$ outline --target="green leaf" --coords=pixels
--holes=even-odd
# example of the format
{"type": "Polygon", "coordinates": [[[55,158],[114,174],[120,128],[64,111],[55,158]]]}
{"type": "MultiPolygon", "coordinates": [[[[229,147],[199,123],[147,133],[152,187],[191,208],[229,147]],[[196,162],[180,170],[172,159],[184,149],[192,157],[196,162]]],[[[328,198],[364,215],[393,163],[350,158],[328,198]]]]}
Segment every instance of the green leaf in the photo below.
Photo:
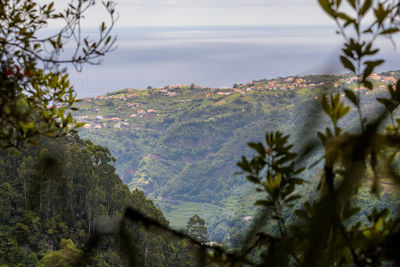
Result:
{"type": "Polygon", "coordinates": [[[364,72],[364,78],[366,78],[371,74],[375,67],[376,67],[382,64],[383,62],[384,64],[384,60],[378,60],[374,61],[367,61],[363,63],[367,66],[367,67],[365,71],[364,72]]]}
{"type": "Polygon", "coordinates": [[[356,71],[354,66],[352,62],[345,57],[343,56],[340,57],[342,63],[344,67],[350,70],[355,73],[356,71]]]}
{"type": "Polygon", "coordinates": [[[274,185],[276,188],[280,187],[282,179],[282,174],[280,173],[279,172],[274,180],[274,185]]]}
{"type": "Polygon", "coordinates": [[[373,89],[373,85],[372,82],[371,82],[367,80],[363,80],[362,82],[364,85],[366,87],[371,90],[373,89]]]}
{"type": "Polygon", "coordinates": [[[384,35],[396,33],[400,30],[397,28],[390,28],[388,29],[387,29],[381,32],[380,34],[384,35]]]}
{"type": "Polygon", "coordinates": [[[392,85],[388,85],[388,90],[390,94],[392,99],[396,98],[395,97],[395,91],[392,85]]]}
{"type": "Polygon", "coordinates": [[[302,168],[298,168],[300,169],[295,170],[293,174],[296,175],[301,173],[307,168],[303,167],[302,168]]]}
{"type": "Polygon", "coordinates": [[[23,124],[23,126],[25,129],[25,131],[31,129],[33,129],[35,126],[34,121],[30,121],[29,123],[25,124],[23,124]]]}
{"type": "Polygon", "coordinates": [[[327,139],[326,137],[322,132],[318,131],[317,134],[322,143],[325,144],[325,143],[327,139]]]}
{"type": "Polygon", "coordinates": [[[244,171],[251,173],[252,171],[250,164],[247,159],[247,158],[243,156],[242,159],[242,161],[237,163],[237,166],[241,168],[244,171]]]}
{"type": "Polygon", "coordinates": [[[273,202],[272,201],[264,200],[257,200],[254,204],[254,205],[259,206],[264,206],[266,207],[273,206],[273,202]]]}
{"type": "Polygon", "coordinates": [[[389,112],[392,112],[395,106],[395,103],[392,101],[388,99],[384,98],[376,98],[377,100],[378,101],[384,105],[389,112]]]}
{"type": "Polygon", "coordinates": [[[251,182],[259,184],[260,183],[260,179],[256,177],[254,177],[253,175],[249,175],[245,177],[251,182]]]}
{"type": "Polygon", "coordinates": [[[371,240],[373,240],[373,236],[371,230],[370,230],[364,229],[366,230],[362,230],[364,231],[362,232],[366,239],[371,240]]]}
{"type": "Polygon", "coordinates": [[[75,124],[74,128],[78,128],[82,127],[87,123],[81,122],[79,122],[75,124]]]}
{"type": "Polygon", "coordinates": [[[331,4],[329,0],[318,0],[320,5],[327,14],[334,18],[336,17],[335,11],[332,8],[331,4]]]}
{"type": "Polygon", "coordinates": [[[344,91],[346,97],[355,105],[357,105],[358,102],[357,97],[354,93],[353,91],[346,89],[344,91]]]}
{"type": "Polygon", "coordinates": [[[248,143],[248,146],[253,149],[257,151],[261,156],[265,157],[266,153],[266,151],[263,144],[261,143],[248,143]]]}
{"type": "Polygon", "coordinates": [[[380,218],[384,218],[388,217],[390,213],[388,209],[386,208],[377,213],[377,217],[380,218]]]}
{"type": "Polygon", "coordinates": [[[345,55],[352,59],[356,59],[355,58],[353,54],[353,50],[349,47],[346,46],[346,47],[341,50],[345,53],[345,55]]]}
{"type": "Polygon", "coordinates": [[[366,45],[364,50],[363,53],[365,55],[372,55],[376,54],[379,50],[380,49],[373,49],[372,51],[372,43],[370,43],[366,45]]]}
{"type": "Polygon", "coordinates": [[[301,185],[305,183],[306,181],[302,179],[297,178],[294,178],[290,179],[290,183],[291,182],[295,184],[301,185]]]}
{"type": "Polygon", "coordinates": [[[330,128],[327,127],[326,130],[326,135],[328,138],[332,138],[334,136],[330,128]]]}
{"type": "Polygon", "coordinates": [[[298,195],[292,195],[284,200],[286,201],[284,202],[290,202],[301,198],[303,196],[296,194],[298,195]]]}
{"type": "Polygon", "coordinates": [[[355,9],[356,9],[356,0],[347,0],[348,3],[355,9]]]}
{"type": "Polygon", "coordinates": [[[328,103],[326,96],[322,96],[321,99],[321,104],[323,109],[325,113],[329,116],[331,115],[331,110],[328,103]]]}
{"type": "Polygon", "coordinates": [[[348,107],[343,107],[343,105],[340,106],[342,106],[339,111],[338,118],[338,119],[342,118],[346,115],[347,115],[350,110],[350,107],[346,106],[348,107]]]}
{"type": "Polygon", "coordinates": [[[340,12],[341,13],[337,13],[337,17],[342,19],[346,21],[345,26],[345,27],[351,24],[356,23],[356,20],[348,16],[347,14],[340,12]]]}
{"type": "Polygon", "coordinates": [[[375,226],[375,230],[379,232],[381,232],[383,229],[384,217],[380,217],[382,218],[379,218],[375,226]]]}
{"type": "Polygon", "coordinates": [[[364,4],[360,10],[360,15],[363,16],[365,15],[372,5],[372,0],[365,0],[364,4]]]}
{"type": "Polygon", "coordinates": [[[385,9],[383,4],[381,3],[379,3],[377,8],[375,10],[374,8],[374,13],[377,20],[378,25],[382,25],[382,24],[389,14],[390,10],[387,10],[385,9]]]}

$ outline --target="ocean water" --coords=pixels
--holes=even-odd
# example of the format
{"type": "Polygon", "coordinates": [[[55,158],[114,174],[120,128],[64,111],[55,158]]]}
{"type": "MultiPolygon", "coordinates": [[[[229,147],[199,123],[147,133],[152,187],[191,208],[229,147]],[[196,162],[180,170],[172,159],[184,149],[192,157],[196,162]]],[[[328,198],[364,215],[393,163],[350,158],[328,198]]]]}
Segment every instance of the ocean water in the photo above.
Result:
{"type": "MultiPolygon", "coordinates": [[[[81,72],[76,72],[73,68],[69,68],[71,80],[79,97],[101,95],[114,91],[127,88],[143,89],[149,86],[156,87],[180,83],[214,87],[231,86],[235,83],[242,83],[258,79],[311,74],[340,73],[346,72],[341,66],[338,59],[342,38],[335,34],[335,28],[331,26],[239,26],[219,27],[208,26],[206,27],[146,27],[124,28],[115,29],[114,33],[118,36],[116,50],[105,57],[103,63],[97,66],[85,65],[81,72]]],[[[380,70],[400,69],[399,65],[399,54],[391,43],[387,40],[382,40],[377,43],[382,49],[381,57],[385,58],[387,62],[380,70]]],[[[93,31],[87,29],[87,35],[92,35],[93,31]]]]}

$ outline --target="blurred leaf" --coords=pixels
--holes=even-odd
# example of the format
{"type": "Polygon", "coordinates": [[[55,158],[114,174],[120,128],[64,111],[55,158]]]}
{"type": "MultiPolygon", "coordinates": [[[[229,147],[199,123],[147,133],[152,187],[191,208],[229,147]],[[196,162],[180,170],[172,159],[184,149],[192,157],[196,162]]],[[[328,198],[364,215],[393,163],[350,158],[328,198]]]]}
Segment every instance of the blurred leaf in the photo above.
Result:
{"type": "Polygon", "coordinates": [[[351,90],[345,89],[344,92],[346,96],[353,104],[357,106],[358,100],[357,102],[357,98],[356,96],[351,90]]]}
{"type": "Polygon", "coordinates": [[[335,13],[331,6],[331,4],[329,0],[318,0],[320,5],[324,10],[327,14],[334,18],[335,17],[336,17],[335,13]]]}
{"type": "Polygon", "coordinates": [[[354,66],[352,62],[345,57],[343,56],[340,57],[342,63],[344,67],[350,70],[355,73],[356,71],[354,66]]]}
{"type": "Polygon", "coordinates": [[[393,34],[399,32],[399,29],[397,28],[391,28],[387,29],[381,32],[381,34],[385,35],[388,34],[393,34]]]}
{"type": "Polygon", "coordinates": [[[361,8],[360,11],[360,15],[363,16],[364,16],[371,7],[372,5],[372,0],[365,0],[364,4],[361,8]]]}
{"type": "Polygon", "coordinates": [[[261,156],[265,157],[266,153],[265,149],[262,143],[248,143],[248,146],[253,149],[257,151],[261,156]]]}

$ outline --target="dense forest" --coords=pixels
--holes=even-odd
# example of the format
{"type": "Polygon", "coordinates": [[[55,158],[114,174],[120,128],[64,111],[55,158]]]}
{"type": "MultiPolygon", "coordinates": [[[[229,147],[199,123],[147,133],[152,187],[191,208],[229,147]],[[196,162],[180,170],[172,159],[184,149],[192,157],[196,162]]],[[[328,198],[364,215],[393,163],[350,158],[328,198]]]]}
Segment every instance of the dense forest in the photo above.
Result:
{"type": "MultiPolygon", "coordinates": [[[[130,192],[115,172],[114,168],[111,164],[114,160],[106,148],[93,144],[89,141],[80,139],[76,132],[64,138],[53,139],[43,138],[40,142],[40,146],[32,146],[17,153],[2,151],[0,158],[1,169],[0,190],[2,197],[0,201],[1,219],[0,230],[0,265],[15,266],[71,266],[78,257],[83,255],[84,246],[97,233],[109,233],[97,241],[96,250],[89,261],[95,266],[118,266],[127,264],[127,259],[121,252],[121,244],[118,234],[118,224],[125,207],[129,206],[168,226],[167,221],[151,200],[147,199],[142,191],[136,190],[130,192]]],[[[147,266],[185,266],[190,254],[186,248],[188,244],[172,239],[166,235],[159,235],[155,233],[147,233],[142,226],[128,225],[128,234],[134,236],[136,244],[144,244],[136,248],[137,258],[147,266]]]]}

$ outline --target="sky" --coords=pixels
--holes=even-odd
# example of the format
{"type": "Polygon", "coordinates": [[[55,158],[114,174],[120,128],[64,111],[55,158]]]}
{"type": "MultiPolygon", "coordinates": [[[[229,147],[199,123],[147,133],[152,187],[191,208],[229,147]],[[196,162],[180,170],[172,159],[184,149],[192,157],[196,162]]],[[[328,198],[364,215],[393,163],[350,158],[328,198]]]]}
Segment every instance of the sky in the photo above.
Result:
{"type": "MultiPolygon", "coordinates": [[[[116,0],[117,4],[116,8],[119,15],[119,19],[116,26],[121,27],[148,26],[190,26],[233,25],[332,25],[333,23],[324,13],[320,8],[317,0],[205,0],[116,0]]],[[[104,14],[99,5],[92,9],[86,16],[86,26],[90,27],[98,25],[100,18],[104,18],[104,14]]]]}
{"type": "MultiPolygon", "coordinates": [[[[335,32],[336,27],[333,21],[320,8],[317,0],[117,0],[116,12],[120,15],[113,32],[118,36],[116,45],[118,49],[105,57],[103,64],[99,66],[85,66],[81,73],[71,72],[71,78],[79,96],[91,96],[126,88],[145,88],[149,85],[156,87],[179,83],[195,84],[214,87],[229,86],[236,82],[247,82],[254,79],[271,78],[281,76],[344,72],[337,58],[342,40],[335,32]],[[223,26],[221,27],[189,27],[191,26],[223,26]]],[[[89,10],[81,27],[97,27],[107,16],[99,0],[96,0],[96,5],[89,10]]],[[[387,66],[397,66],[397,58],[390,54],[387,66]],[[395,64],[390,65],[390,59],[395,60],[395,64]]],[[[61,8],[68,2],[64,0],[56,0],[56,7],[61,8]]],[[[97,33],[97,30],[87,29],[87,32],[97,33]]],[[[37,0],[43,2],[48,0],[37,0]]]]}

